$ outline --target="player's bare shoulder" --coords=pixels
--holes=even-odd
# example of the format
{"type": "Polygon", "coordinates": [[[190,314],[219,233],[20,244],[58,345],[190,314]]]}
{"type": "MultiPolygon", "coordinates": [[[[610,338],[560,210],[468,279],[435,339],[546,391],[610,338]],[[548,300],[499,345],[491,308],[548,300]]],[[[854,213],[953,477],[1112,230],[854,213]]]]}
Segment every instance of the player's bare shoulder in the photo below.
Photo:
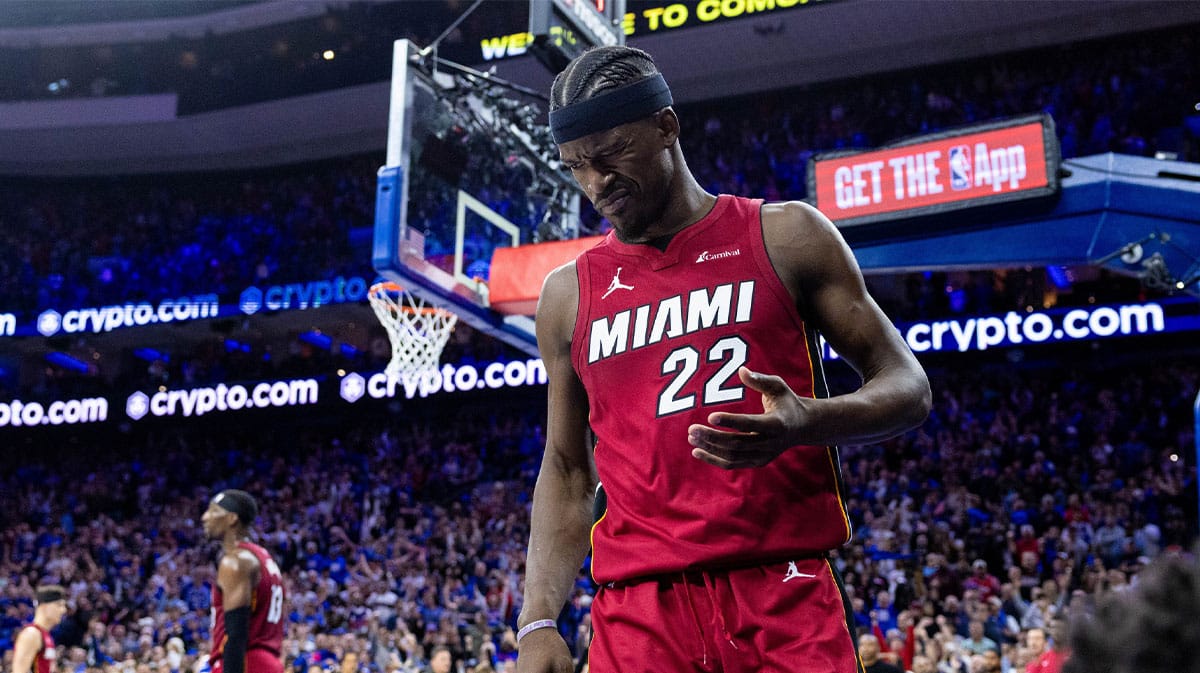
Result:
{"type": "Polygon", "coordinates": [[[219,574],[231,578],[252,578],[257,576],[260,564],[254,553],[247,549],[239,548],[231,553],[226,553],[222,555],[219,565],[219,574]]]}
{"type": "Polygon", "coordinates": [[[801,201],[764,203],[762,207],[762,220],[764,235],[769,251],[775,245],[786,246],[810,247],[815,243],[828,242],[830,238],[841,241],[836,228],[828,218],[813,206],[801,201]]]}
{"type": "Polygon", "coordinates": [[[761,210],[764,243],[776,272],[787,287],[795,294],[811,281],[812,274],[820,272],[831,258],[845,256],[849,252],[838,230],[826,216],[809,204],[798,201],[765,203],[761,210]]]}
{"type": "MultiPolygon", "coordinates": [[[[546,276],[539,298],[536,317],[539,341],[552,338],[562,343],[570,342],[579,300],[579,283],[577,273],[576,262],[573,260],[556,268],[546,276]]],[[[544,349],[549,343],[540,345],[544,349]]]]}
{"type": "Polygon", "coordinates": [[[557,267],[548,273],[543,283],[541,299],[549,301],[559,301],[570,298],[572,294],[578,295],[578,281],[576,260],[572,260],[557,267]]]}
{"type": "Polygon", "coordinates": [[[21,629],[14,645],[22,645],[35,653],[40,650],[42,639],[42,632],[36,627],[31,624],[21,629]]]}

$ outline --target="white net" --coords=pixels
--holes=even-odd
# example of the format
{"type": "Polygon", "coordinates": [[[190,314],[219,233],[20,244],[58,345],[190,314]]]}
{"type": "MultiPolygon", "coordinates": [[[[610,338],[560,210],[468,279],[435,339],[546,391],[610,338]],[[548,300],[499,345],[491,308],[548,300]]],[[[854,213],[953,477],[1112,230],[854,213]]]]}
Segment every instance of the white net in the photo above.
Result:
{"type": "Polygon", "coordinates": [[[437,369],[441,354],[459,317],[452,311],[427,305],[422,299],[390,282],[373,284],[368,293],[368,299],[376,315],[387,331],[392,348],[392,357],[385,371],[388,375],[400,378],[421,374],[437,369]]]}

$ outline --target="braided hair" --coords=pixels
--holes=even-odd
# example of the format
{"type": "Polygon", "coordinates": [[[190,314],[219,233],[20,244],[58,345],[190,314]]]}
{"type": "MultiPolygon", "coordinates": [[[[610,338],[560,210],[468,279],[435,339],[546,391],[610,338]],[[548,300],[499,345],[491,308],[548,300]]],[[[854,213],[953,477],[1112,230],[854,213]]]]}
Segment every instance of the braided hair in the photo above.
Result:
{"type": "Polygon", "coordinates": [[[581,101],[591,99],[601,92],[634,83],[659,72],[654,60],[647,52],[633,47],[621,46],[604,46],[589,50],[570,62],[564,70],[556,76],[552,86],[550,110],[553,111],[581,101]]]}

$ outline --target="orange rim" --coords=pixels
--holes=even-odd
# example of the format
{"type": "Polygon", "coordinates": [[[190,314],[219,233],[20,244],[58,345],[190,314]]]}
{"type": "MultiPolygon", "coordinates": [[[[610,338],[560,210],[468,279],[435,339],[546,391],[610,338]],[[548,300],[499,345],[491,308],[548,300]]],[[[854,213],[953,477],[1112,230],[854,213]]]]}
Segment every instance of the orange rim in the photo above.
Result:
{"type": "MultiPolygon", "coordinates": [[[[450,315],[452,312],[447,309],[427,306],[417,309],[405,303],[398,305],[389,307],[394,311],[398,309],[408,314],[435,315],[450,315]]],[[[370,286],[368,294],[372,296],[377,296],[382,294],[401,295],[406,292],[403,287],[396,283],[391,281],[383,281],[370,286]]]]}
{"type": "Polygon", "coordinates": [[[399,293],[403,292],[404,288],[395,282],[389,281],[381,281],[370,286],[369,293],[376,294],[380,292],[399,293]]]}

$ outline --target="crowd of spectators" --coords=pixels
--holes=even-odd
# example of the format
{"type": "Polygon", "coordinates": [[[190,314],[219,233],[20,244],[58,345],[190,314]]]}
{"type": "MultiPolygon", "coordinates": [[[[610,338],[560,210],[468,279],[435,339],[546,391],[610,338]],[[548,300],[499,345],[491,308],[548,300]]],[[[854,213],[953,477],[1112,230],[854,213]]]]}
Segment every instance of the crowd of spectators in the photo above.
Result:
{"type": "MultiPolygon", "coordinates": [[[[0,650],[8,656],[14,629],[30,619],[32,586],[50,580],[69,587],[73,611],[58,633],[69,672],[199,671],[204,665],[215,549],[202,539],[197,519],[209,495],[223,487],[242,487],[261,497],[260,538],[286,571],[289,600],[285,661],[294,671],[448,671],[450,661],[476,673],[513,667],[530,495],[544,441],[544,402],[536,390],[453,403],[434,397],[347,418],[288,418],[270,433],[194,421],[185,429],[98,430],[65,435],[28,431],[0,457],[0,592],[0,650]]],[[[955,366],[934,370],[935,412],[921,429],[880,445],[842,447],[845,494],[856,537],[832,559],[844,577],[867,666],[892,663],[918,673],[1006,673],[1064,657],[1062,621],[1103,594],[1124,591],[1150,559],[1187,548],[1197,532],[1192,406],[1200,381],[1193,348],[1191,358],[1144,356],[1132,366],[1080,359],[1074,368],[955,366]]],[[[371,225],[376,155],[260,173],[57,181],[26,179],[0,184],[0,307],[27,318],[41,311],[212,292],[235,297],[245,286],[366,273],[369,262],[355,235],[371,225]]],[[[1197,84],[1194,32],[1176,30],[1117,41],[1102,51],[1089,44],[937,68],[683,108],[685,155],[707,189],[776,199],[804,197],[806,161],[813,151],[877,145],[901,136],[1014,114],[1043,111],[1054,115],[1066,157],[1112,150],[1144,155],[1162,149],[1200,160],[1185,125],[1197,84]]],[[[897,318],[1018,309],[1046,302],[1048,274],[1039,270],[907,275],[887,308],[897,318]]],[[[155,374],[196,382],[330,368],[327,356],[297,351],[277,365],[215,339],[176,359],[131,366],[122,386],[152,386],[155,374]]],[[[584,666],[592,587],[583,573],[559,625],[584,666]]],[[[1100,275],[1079,300],[1135,295],[1139,288],[1100,275]]],[[[450,349],[479,355],[466,329],[450,349]]],[[[377,364],[387,353],[373,342],[366,357],[377,364]]]]}
{"type": "MultiPolygon", "coordinates": [[[[375,173],[384,160],[379,154],[257,173],[63,180],[11,179],[0,187],[0,307],[26,321],[49,307],[58,310],[143,299],[153,301],[213,292],[229,297],[256,283],[323,278],[338,273],[370,274],[367,245],[373,220],[375,173]]],[[[1200,57],[1195,31],[1176,29],[1097,44],[1089,43],[1027,53],[758,95],[752,99],[681,106],[684,151],[696,176],[711,191],[793,200],[807,196],[806,169],[813,152],[874,146],[909,135],[1018,114],[1046,111],[1055,118],[1065,158],[1109,150],[1142,155],[1165,150],[1200,161],[1199,129],[1187,131],[1198,83],[1193,65],[1200,57]]],[[[508,181],[483,180],[475,191],[494,209],[535,227],[541,213],[527,195],[528,179],[515,175],[508,181]]],[[[445,203],[426,189],[412,199],[413,222],[441,221],[427,244],[431,256],[444,255],[451,244],[445,203]]],[[[992,283],[974,284],[985,291],[992,283]]]]}
{"type": "Polygon", "coordinates": [[[1192,447],[1190,401],[1197,388],[1197,369],[1185,363],[1149,368],[1019,372],[981,376],[961,369],[936,382],[934,413],[921,431],[881,447],[860,447],[844,452],[848,507],[857,529],[856,543],[840,558],[858,625],[913,671],[922,657],[940,672],[994,670],[971,659],[994,650],[1004,670],[1023,670],[1047,650],[1047,635],[1063,644],[1062,622],[1074,607],[1089,606],[1097,593],[1126,590],[1142,567],[1166,549],[1185,550],[1194,538],[1195,472],[1185,461],[1192,447]]]}
{"type": "MultiPolygon", "coordinates": [[[[7,508],[0,513],[0,650],[9,650],[13,629],[29,619],[32,586],[49,580],[69,586],[73,611],[57,634],[71,672],[194,671],[204,662],[216,548],[203,540],[197,519],[211,493],[225,487],[244,487],[261,498],[258,540],[277,558],[286,575],[289,600],[285,660],[293,671],[425,671],[441,646],[463,671],[509,670],[514,656],[513,623],[520,606],[530,496],[544,442],[544,401],[537,390],[453,402],[432,398],[375,416],[286,422],[270,435],[214,425],[119,436],[74,436],[47,444],[31,434],[0,458],[7,508]]],[[[867,663],[891,661],[917,673],[1021,672],[1034,660],[1064,656],[1062,620],[1107,593],[1124,591],[1151,559],[1187,548],[1197,531],[1191,405],[1200,385],[1196,360],[1146,356],[1132,365],[1106,367],[1095,361],[1067,370],[979,366],[934,369],[935,411],[923,428],[883,444],[842,447],[845,498],[856,536],[832,558],[844,578],[867,663]]],[[[592,586],[582,572],[559,627],[585,662],[592,586]]]]}
{"type": "Polygon", "coordinates": [[[271,438],[239,428],[209,427],[200,431],[151,431],[136,437],[73,437],[59,445],[5,454],[4,487],[10,507],[1,516],[0,565],[2,616],[0,651],[11,648],[12,629],[29,618],[29,585],[50,578],[71,588],[74,611],[58,632],[67,660],[99,670],[120,671],[151,663],[151,670],[188,669],[207,649],[211,582],[215,579],[214,548],[203,540],[198,518],[213,490],[239,485],[257,494],[262,504],[259,541],[270,549],[289,579],[287,661],[328,670],[356,654],[366,670],[418,670],[437,645],[451,645],[456,655],[476,657],[487,642],[499,660],[512,659],[511,625],[519,599],[528,492],[542,449],[541,408],[527,397],[521,406],[491,398],[485,406],[414,404],[402,417],[383,422],[360,419],[363,429],[347,431],[347,422],[280,429],[271,438]],[[175,637],[185,650],[183,661],[165,668],[175,637]],[[79,458],[93,451],[104,456],[87,468],[79,458]]]}
{"type": "Polygon", "coordinates": [[[251,285],[331,278],[339,274],[361,273],[368,264],[369,248],[352,244],[354,231],[371,225],[374,211],[374,174],[381,162],[378,157],[356,157],[327,164],[276,169],[269,172],[142,178],[95,178],[75,181],[11,179],[0,185],[0,298],[5,311],[27,318],[49,307],[57,310],[213,293],[228,299],[251,285]]]}

